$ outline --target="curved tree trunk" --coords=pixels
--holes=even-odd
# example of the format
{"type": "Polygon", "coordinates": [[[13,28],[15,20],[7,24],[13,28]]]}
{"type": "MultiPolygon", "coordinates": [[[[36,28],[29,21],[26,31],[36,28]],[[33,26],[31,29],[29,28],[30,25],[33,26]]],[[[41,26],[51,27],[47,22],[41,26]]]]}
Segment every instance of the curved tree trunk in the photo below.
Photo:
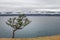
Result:
{"type": "Polygon", "coordinates": [[[17,30],[13,30],[13,33],[12,38],[16,37],[15,36],[15,31],[17,30]]]}

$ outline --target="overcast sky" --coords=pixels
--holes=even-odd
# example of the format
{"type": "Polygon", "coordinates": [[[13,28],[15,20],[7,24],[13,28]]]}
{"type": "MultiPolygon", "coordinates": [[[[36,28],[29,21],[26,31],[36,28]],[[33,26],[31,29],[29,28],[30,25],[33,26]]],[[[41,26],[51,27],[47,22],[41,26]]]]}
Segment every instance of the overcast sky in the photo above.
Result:
{"type": "Polygon", "coordinates": [[[37,10],[44,9],[50,9],[48,10],[52,9],[56,10],[54,9],[58,10],[56,9],[60,10],[60,0],[0,0],[0,10],[5,10],[6,9],[11,10],[12,9],[13,10],[21,8],[25,9],[24,8],[37,10]]]}

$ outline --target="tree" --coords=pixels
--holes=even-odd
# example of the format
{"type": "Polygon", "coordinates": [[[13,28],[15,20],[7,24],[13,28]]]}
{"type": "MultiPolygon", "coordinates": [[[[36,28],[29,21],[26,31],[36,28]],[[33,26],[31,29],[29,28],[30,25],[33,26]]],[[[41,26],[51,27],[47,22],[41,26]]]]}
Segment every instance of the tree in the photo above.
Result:
{"type": "Polygon", "coordinates": [[[17,29],[22,29],[31,22],[24,14],[20,14],[17,19],[16,17],[13,18],[9,18],[6,23],[8,25],[12,27],[13,29],[13,33],[12,38],[16,37],[15,36],[15,31],[19,30],[17,29]]]}

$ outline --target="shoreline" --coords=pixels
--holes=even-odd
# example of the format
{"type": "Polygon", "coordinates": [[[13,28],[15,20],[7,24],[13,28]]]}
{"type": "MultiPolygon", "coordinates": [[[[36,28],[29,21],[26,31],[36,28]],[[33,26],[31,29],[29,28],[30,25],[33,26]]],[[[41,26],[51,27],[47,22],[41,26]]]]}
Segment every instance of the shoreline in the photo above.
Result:
{"type": "Polygon", "coordinates": [[[0,40],[60,40],[60,35],[55,35],[53,36],[47,36],[34,38],[0,38],[0,40]]]}
{"type": "MultiPolygon", "coordinates": [[[[60,14],[24,14],[27,16],[60,16],[60,14]]],[[[0,16],[19,16],[21,14],[0,14],[0,16]]]]}

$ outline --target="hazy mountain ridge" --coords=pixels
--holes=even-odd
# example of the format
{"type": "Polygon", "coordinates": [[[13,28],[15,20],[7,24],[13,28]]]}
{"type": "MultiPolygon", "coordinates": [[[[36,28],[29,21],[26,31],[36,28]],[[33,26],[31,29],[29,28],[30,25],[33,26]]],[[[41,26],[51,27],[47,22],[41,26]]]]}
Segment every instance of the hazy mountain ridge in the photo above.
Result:
{"type": "Polygon", "coordinates": [[[10,11],[4,12],[5,11],[1,12],[0,13],[1,14],[24,14],[22,13],[27,14],[60,14],[60,10],[59,12],[53,11],[18,11],[14,12],[10,11]]]}

